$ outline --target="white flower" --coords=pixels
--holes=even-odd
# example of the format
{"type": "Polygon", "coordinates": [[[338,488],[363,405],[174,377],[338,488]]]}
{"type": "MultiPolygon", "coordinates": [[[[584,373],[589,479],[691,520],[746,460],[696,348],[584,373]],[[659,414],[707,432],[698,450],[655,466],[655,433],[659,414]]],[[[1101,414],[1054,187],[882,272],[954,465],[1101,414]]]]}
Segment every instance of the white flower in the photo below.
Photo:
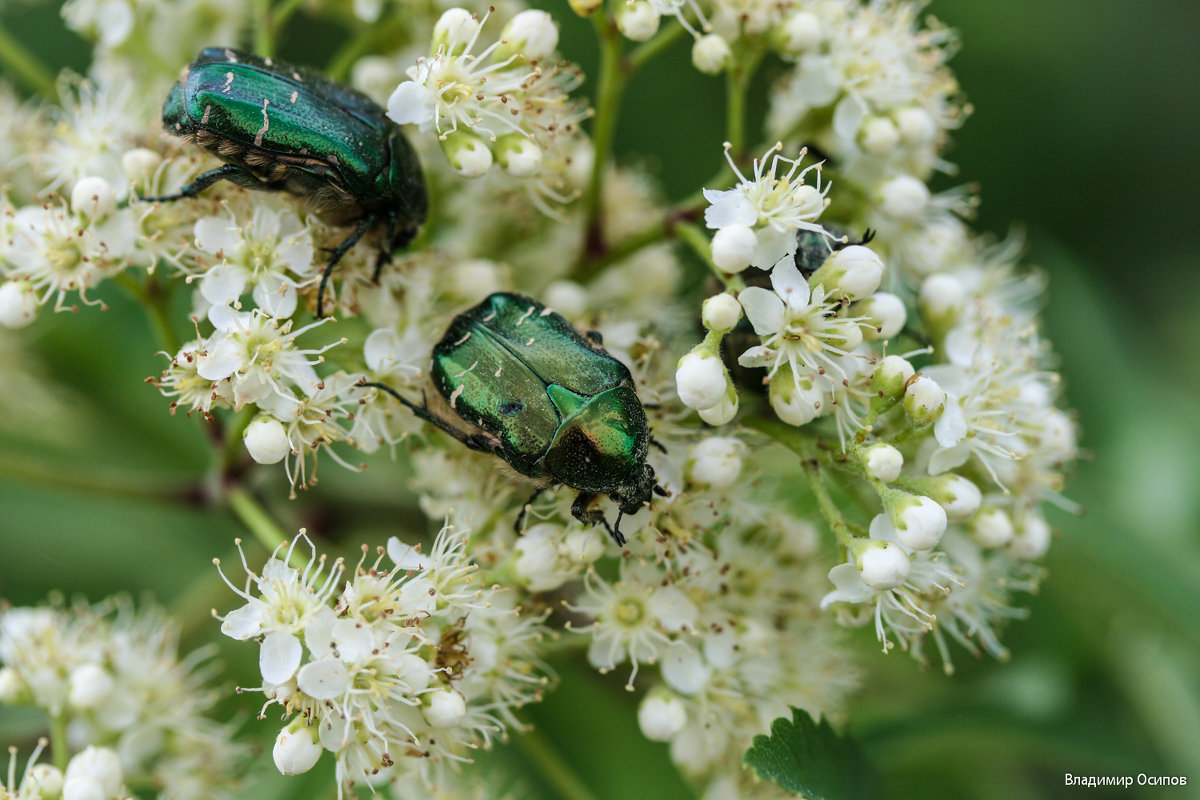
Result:
{"type": "Polygon", "coordinates": [[[691,450],[691,478],[696,482],[718,488],[730,486],[737,480],[742,468],[742,458],[746,451],[746,445],[737,438],[712,436],[701,441],[691,450]]]}
{"type": "Polygon", "coordinates": [[[29,324],[37,317],[38,300],[33,288],[27,281],[5,281],[0,287],[0,325],[9,328],[19,328],[29,324]]]}
{"type": "MultiPolygon", "coordinates": [[[[772,379],[782,366],[790,368],[796,381],[808,374],[830,372],[843,381],[849,378],[837,357],[851,355],[863,340],[863,321],[856,317],[838,317],[841,300],[827,300],[823,286],[810,291],[807,283],[789,257],[769,274],[773,292],[759,287],[744,288],[738,298],[758,336],[762,337],[762,346],[748,349],[737,359],[742,367],[768,367],[767,377],[772,379]]],[[[804,392],[797,382],[796,392],[804,392]]]]}
{"type": "Polygon", "coordinates": [[[221,630],[224,634],[240,641],[263,636],[260,654],[260,667],[264,681],[271,684],[282,684],[294,676],[300,665],[302,648],[299,636],[320,614],[328,611],[327,602],[336,590],[343,567],[340,559],[334,562],[328,573],[324,572],[324,559],[316,559],[315,547],[309,542],[312,558],[302,570],[288,565],[298,542],[309,540],[302,532],[291,544],[281,558],[282,545],[271,555],[260,576],[246,568],[247,577],[244,589],[236,588],[218,567],[222,578],[231,589],[246,601],[245,605],[222,616],[221,630]]]}
{"type": "Polygon", "coordinates": [[[730,144],[725,144],[725,155],[739,180],[738,186],[728,190],[704,190],[704,197],[711,205],[705,212],[706,227],[718,230],[731,225],[748,226],[754,230],[757,242],[749,264],[765,270],[790,261],[796,250],[796,233],[805,230],[829,236],[825,229],[814,221],[820,216],[827,204],[826,197],[831,184],[821,187],[819,163],[800,169],[805,150],[794,160],[777,154],[783,147],[778,143],[760,159],[754,159],[753,179],[747,179],[733,162],[730,144]],[[781,162],[792,165],[787,173],[777,178],[776,173],[781,162]],[[805,176],[815,169],[817,177],[814,185],[805,184],[805,176]],[[770,158],[770,170],[764,173],[764,166],[770,158]]]}
{"type": "Polygon", "coordinates": [[[109,748],[89,747],[72,757],[64,773],[63,800],[117,800],[122,794],[122,785],[124,781],[124,773],[117,753],[109,748]]]}

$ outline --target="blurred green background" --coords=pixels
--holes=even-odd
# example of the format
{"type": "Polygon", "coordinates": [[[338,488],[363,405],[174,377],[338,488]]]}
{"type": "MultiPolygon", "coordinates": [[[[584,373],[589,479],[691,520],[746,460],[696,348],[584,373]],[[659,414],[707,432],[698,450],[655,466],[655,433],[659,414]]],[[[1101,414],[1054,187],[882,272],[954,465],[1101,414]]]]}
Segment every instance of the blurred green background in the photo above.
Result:
{"type": "MultiPolygon", "coordinates": [[[[1078,412],[1084,453],[1066,492],[1085,513],[1049,512],[1059,534],[1045,564],[1048,577],[1027,621],[1012,624],[1005,636],[1014,656],[1006,666],[956,653],[957,675],[922,670],[901,654],[883,657],[866,630],[854,638],[868,673],[851,710],[852,730],[879,765],[888,798],[1200,797],[1200,403],[1196,302],[1200,299],[1200,150],[1196,146],[1200,124],[1200,3],[1183,0],[1004,0],[936,0],[929,10],[960,32],[964,47],[951,63],[975,108],[949,156],[962,172],[944,185],[973,181],[983,186],[978,228],[1003,236],[1016,224],[1026,231],[1029,259],[1049,275],[1044,331],[1060,356],[1067,400],[1078,412]],[[1086,789],[1064,786],[1064,775],[1186,775],[1189,787],[1086,789]]],[[[73,412],[50,446],[7,419],[0,440],[0,595],[17,604],[36,602],[55,588],[97,599],[113,591],[149,592],[176,608],[230,607],[233,598],[215,580],[197,588],[194,578],[213,555],[227,557],[240,528],[229,516],[194,502],[162,500],[204,471],[197,423],[169,416],[158,393],[140,382],[163,367],[143,318],[110,291],[111,311],[45,316],[24,333],[73,412]]],[[[619,147],[668,177],[668,193],[681,197],[711,174],[722,136],[721,82],[691,71],[682,41],[663,64],[637,76],[619,127],[619,147]],[[671,127],[649,127],[639,110],[651,106],[671,127]]],[[[586,680],[577,664],[562,663],[560,691],[530,714],[553,742],[557,732],[587,725],[588,750],[560,753],[602,798],[684,797],[660,746],[644,743],[633,719],[634,701],[613,681],[586,680]],[[581,724],[576,709],[604,709],[581,724]]],[[[327,533],[353,517],[352,542],[377,540],[411,518],[411,498],[398,495],[386,462],[353,477],[326,463],[320,487],[298,503],[277,502],[280,518],[327,533]],[[368,499],[352,509],[338,505],[338,487],[352,482],[368,499]]],[[[0,6],[0,25],[53,63],[83,68],[88,48],[62,30],[52,6],[0,6]]],[[[564,22],[563,52],[594,75],[595,49],[588,24],[571,18],[564,5],[553,9],[564,22]]],[[[331,48],[328,32],[296,20],[280,54],[315,63],[331,48]]],[[[524,777],[533,797],[554,797],[527,768],[545,741],[503,749],[496,760],[524,777]]],[[[224,647],[231,681],[254,684],[254,653],[224,647]]],[[[34,720],[0,709],[0,742],[18,741],[34,720]]],[[[269,796],[281,783],[271,782],[247,796],[269,796]]],[[[210,631],[188,629],[189,642],[203,642],[210,631]]]]}

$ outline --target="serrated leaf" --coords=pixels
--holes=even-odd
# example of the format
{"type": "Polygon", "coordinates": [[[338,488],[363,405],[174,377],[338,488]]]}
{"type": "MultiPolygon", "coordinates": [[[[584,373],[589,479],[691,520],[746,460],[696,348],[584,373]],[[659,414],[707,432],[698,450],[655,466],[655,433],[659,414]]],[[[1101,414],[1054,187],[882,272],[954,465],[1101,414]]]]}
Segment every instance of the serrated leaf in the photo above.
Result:
{"type": "Polygon", "coordinates": [[[771,724],[771,736],[758,735],[743,756],[743,764],[754,769],[760,778],[773,781],[786,790],[801,795],[809,800],[872,800],[876,795],[877,775],[853,738],[838,736],[824,718],[818,724],[805,712],[792,707],[792,720],[780,716],[771,724]]]}

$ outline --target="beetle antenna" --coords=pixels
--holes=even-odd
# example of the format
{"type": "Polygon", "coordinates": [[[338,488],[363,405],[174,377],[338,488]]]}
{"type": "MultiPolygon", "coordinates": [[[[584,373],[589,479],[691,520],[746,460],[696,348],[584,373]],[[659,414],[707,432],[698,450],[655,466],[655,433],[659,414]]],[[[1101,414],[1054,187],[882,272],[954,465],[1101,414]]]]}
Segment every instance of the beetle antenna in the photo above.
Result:
{"type": "Polygon", "coordinates": [[[623,547],[626,542],[626,540],[619,527],[624,514],[623,510],[619,509],[615,525],[610,527],[605,518],[601,520],[610,535],[618,545],[623,547]]]}

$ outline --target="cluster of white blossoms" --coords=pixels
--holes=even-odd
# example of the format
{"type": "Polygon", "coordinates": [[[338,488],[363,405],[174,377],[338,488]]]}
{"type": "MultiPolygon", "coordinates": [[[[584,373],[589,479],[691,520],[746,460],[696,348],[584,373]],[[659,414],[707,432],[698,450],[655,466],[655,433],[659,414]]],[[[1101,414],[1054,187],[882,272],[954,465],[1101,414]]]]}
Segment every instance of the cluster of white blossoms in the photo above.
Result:
{"type": "Polygon", "coordinates": [[[110,748],[89,746],[72,756],[64,770],[47,763],[36,763],[49,740],[41,739],[18,778],[16,748],[10,748],[10,760],[6,783],[0,786],[0,800],[129,800],[132,796],[123,785],[125,772],[118,754],[110,748]]]}
{"type": "Polygon", "coordinates": [[[435,131],[447,160],[459,175],[478,178],[497,164],[513,177],[531,179],[541,197],[559,204],[569,201],[571,191],[568,168],[572,158],[586,153],[587,145],[579,125],[588,115],[586,107],[568,95],[583,79],[578,70],[557,58],[558,28],[548,12],[530,9],[517,14],[507,23],[498,40],[474,53],[488,16],[481,20],[465,8],[452,8],[442,14],[434,28],[430,53],[408,70],[410,80],[402,82],[388,99],[388,116],[399,124],[415,124],[423,131],[435,131]]]}
{"type": "Polygon", "coordinates": [[[242,756],[229,727],[206,717],[218,694],[205,686],[213,668],[204,665],[208,652],[200,651],[181,659],[177,653],[178,631],[159,609],[136,609],[126,600],[117,598],[95,606],[80,605],[4,608],[0,615],[0,703],[35,707],[63,726],[66,746],[75,754],[64,775],[48,766],[32,767],[25,780],[34,779],[44,800],[118,799],[127,796],[122,787],[128,781],[152,788],[162,800],[180,800],[227,797],[242,756]]]}
{"type": "Polygon", "coordinates": [[[524,616],[503,588],[483,585],[478,567],[467,558],[467,536],[449,524],[437,535],[428,554],[393,537],[370,561],[365,545],[361,561],[348,577],[340,559],[329,565],[309,543],[309,559],[303,567],[291,566],[303,533],[285,551],[277,550],[258,574],[242,560],[247,577],[243,588],[229,584],[247,603],[222,617],[222,632],[237,640],[260,640],[261,691],[267,699],[260,718],[272,704],[281,706],[285,719],[272,753],[279,771],[292,776],[310,770],[326,750],[335,754],[339,792],[363,781],[371,786],[420,780],[435,789],[453,764],[470,761],[471,750],[484,747],[516,720],[512,710],[539,698],[550,681],[538,656],[545,630],[538,617],[524,616]]]}
{"type": "MultiPolygon", "coordinates": [[[[965,191],[934,196],[926,182],[950,168],[943,150],[966,111],[946,62],[956,40],[907,0],[634,0],[572,0],[576,14],[603,13],[605,46],[654,37],[665,15],[696,37],[692,60],[706,74],[734,68],[748,81],[768,52],[780,56],[787,73],[768,90],[764,132],[731,124],[730,143],[707,159],[731,177],[671,206],[650,162],[611,163],[611,143],[580,131],[592,111],[571,95],[583,76],[558,58],[558,26],[550,14],[520,6],[419,9],[355,0],[359,32],[331,62],[406,126],[434,201],[420,237],[375,277],[380,244],[368,235],[337,263],[318,319],[316,301],[327,256],[349,232],[323,223],[296,197],[219,183],[194,198],[158,202],[219,162],[160,129],[160,103],[188,56],[260,21],[247,4],[218,1],[70,0],[63,12],[72,29],[95,40],[95,65],[86,79],[61,79],[58,103],[23,103],[0,86],[0,323],[18,337],[67,308],[96,313],[122,291],[149,314],[166,366],[146,390],[211,427],[221,470],[213,494],[243,488],[255,464],[277,465],[254,486],[263,493],[313,486],[317,457],[384,473],[384,491],[405,497],[443,527],[427,546],[369,547],[353,570],[295,542],[230,584],[245,603],[222,617],[224,634],[258,643],[264,709],[284,717],[272,754],[279,771],[300,774],[333,752],[340,792],[367,787],[393,798],[484,796],[470,775],[471,754],[521,726],[519,708],[548,690],[550,639],[636,694],[629,705],[647,739],[670,743],[670,758],[706,798],[781,797],[739,767],[741,752],[791,706],[837,720],[861,672],[844,645],[846,627],[870,626],[882,644],[952,663],[951,642],[1003,658],[1002,629],[1037,582],[1051,533],[1042,505],[1058,502],[1077,436],[1036,319],[1041,280],[1017,266],[1017,246],[973,238],[962,217],[973,201],[965,191]],[[429,382],[430,354],[456,316],[495,291],[523,292],[544,302],[629,368],[652,433],[647,460],[665,494],[620,520],[626,548],[571,513],[577,491],[517,481],[494,454],[471,451],[445,429],[473,423],[453,417],[429,382]],[[446,422],[442,430],[416,417],[392,393],[446,422]],[[508,22],[491,38],[488,15],[508,22]],[[385,51],[350,59],[366,45],[385,51]]],[[[196,788],[170,797],[217,796],[236,744],[225,729],[196,722],[208,699],[159,645],[174,644],[160,621],[78,608],[5,610],[0,616],[0,696],[68,715],[71,747],[112,747],[127,783],[149,772],[166,796],[174,775],[196,788]]],[[[280,12],[349,17],[351,3],[280,3],[280,12]]],[[[614,113],[625,78],[608,78],[597,114],[614,113]]],[[[629,65],[667,51],[667,30],[629,65]]],[[[590,508],[613,522],[617,508],[602,495],[590,508]]],[[[687,125],[643,110],[646,125],[687,125]]],[[[561,748],[592,748],[586,732],[561,748]]],[[[358,508],[350,479],[342,507],[358,508]]]]}

